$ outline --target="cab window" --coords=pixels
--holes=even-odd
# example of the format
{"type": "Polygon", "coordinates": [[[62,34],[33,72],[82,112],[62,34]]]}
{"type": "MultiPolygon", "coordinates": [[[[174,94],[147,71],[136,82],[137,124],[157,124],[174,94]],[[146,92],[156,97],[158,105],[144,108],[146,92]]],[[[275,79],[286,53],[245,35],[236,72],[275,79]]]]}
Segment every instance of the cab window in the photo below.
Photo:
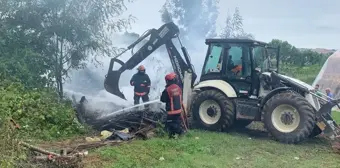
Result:
{"type": "Polygon", "coordinates": [[[264,61],[265,59],[266,50],[265,47],[260,46],[256,46],[256,48],[255,46],[253,50],[254,56],[254,65],[256,66],[254,66],[256,70],[262,72],[266,71],[266,66],[264,61]]]}
{"type": "Polygon", "coordinates": [[[223,56],[223,47],[218,45],[212,45],[210,48],[206,62],[203,74],[205,74],[213,72],[220,72],[222,68],[223,56]]]}
{"type": "Polygon", "coordinates": [[[242,78],[246,77],[251,76],[251,63],[249,51],[249,47],[248,46],[244,46],[235,44],[234,45],[230,45],[231,47],[229,50],[229,54],[228,59],[226,71],[227,71],[228,76],[238,78],[242,78]]]}

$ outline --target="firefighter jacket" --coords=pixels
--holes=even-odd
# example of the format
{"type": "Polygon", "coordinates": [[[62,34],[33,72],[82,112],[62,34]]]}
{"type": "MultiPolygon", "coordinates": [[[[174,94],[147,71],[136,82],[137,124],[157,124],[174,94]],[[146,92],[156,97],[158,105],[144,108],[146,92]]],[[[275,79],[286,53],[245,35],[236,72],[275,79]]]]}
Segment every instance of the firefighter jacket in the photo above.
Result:
{"type": "Polygon", "coordinates": [[[148,75],[144,73],[137,73],[133,75],[130,81],[130,83],[133,87],[134,85],[134,91],[136,95],[142,96],[148,93],[150,89],[150,85],[151,83],[150,79],[148,75]]]}
{"type": "Polygon", "coordinates": [[[166,110],[168,114],[169,115],[173,115],[180,114],[182,111],[182,91],[180,87],[176,84],[170,84],[166,86],[166,88],[162,93],[161,98],[160,100],[165,103],[166,103],[166,110]]]}

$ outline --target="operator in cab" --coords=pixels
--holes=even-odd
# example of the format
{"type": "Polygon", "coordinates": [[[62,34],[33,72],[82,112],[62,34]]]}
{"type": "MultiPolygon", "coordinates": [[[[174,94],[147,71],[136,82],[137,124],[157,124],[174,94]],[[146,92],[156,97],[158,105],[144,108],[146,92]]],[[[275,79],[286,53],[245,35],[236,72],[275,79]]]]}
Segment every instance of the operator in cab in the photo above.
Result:
{"type": "Polygon", "coordinates": [[[177,84],[177,78],[175,73],[170,73],[165,76],[166,86],[166,87],[162,93],[160,100],[165,103],[166,103],[167,119],[166,120],[165,127],[168,133],[169,137],[170,138],[174,138],[176,134],[181,135],[183,134],[182,122],[181,118],[182,108],[182,90],[177,84]]]}
{"type": "Polygon", "coordinates": [[[149,96],[148,96],[150,89],[151,82],[149,77],[145,72],[145,67],[142,65],[141,65],[137,68],[138,72],[137,73],[133,75],[130,81],[131,86],[134,86],[134,105],[139,104],[140,98],[142,98],[142,101],[145,102],[149,101],[149,96]]]}
{"type": "Polygon", "coordinates": [[[234,64],[232,55],[229,55],[227,67],[227,70],[236,76],[240,75],[239,74],[242,69],[242,65],[236,65],[234,64]]]}

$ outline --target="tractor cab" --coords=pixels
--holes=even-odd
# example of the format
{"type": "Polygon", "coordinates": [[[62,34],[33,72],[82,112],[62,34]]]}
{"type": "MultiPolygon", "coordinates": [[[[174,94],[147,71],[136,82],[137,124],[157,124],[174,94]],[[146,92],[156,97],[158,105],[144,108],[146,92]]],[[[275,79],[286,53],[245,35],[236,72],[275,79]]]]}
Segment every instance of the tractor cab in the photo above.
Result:
{"type": "Polygon", "coordinates": [[[207,39],[206,42],[208,49],[201,75],[200,82],[211,80],[222,80],[231,85],[231,87],[236,91],[236,97],[259,97],[260,83],[259,77],[264,72],[278,72],[279,58],[279,49],[277,48],[269,47],[267,43],[246,39],[207,39]]]}

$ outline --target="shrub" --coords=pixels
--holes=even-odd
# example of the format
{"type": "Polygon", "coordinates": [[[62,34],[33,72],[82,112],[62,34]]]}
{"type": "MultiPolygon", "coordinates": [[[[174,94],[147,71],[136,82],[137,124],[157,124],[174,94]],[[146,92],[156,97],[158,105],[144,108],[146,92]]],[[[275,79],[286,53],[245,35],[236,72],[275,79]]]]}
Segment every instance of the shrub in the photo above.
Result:
{"type": "Polygon", "coordinates": [[[0,125],[0,151],[1,149],[0,156],[0,167],[7,167],[5,168],[13,167],[17,167],[16,163],[21,160],[26,158],[23,152],[19,146],[18,140],[19,140],[18,136],[18,132],[14,130],[10,123],[9,119],[5,121],[7,122],[2,122],[0,125]]]}
{"type": "Polygon", "coordinates": [[[25,90],[23,86],[19,83],[2,82],[0,89],[0,95],[2,95],[2,99],[0,102],[1,109],[0,110],[0,122],[6,118],[13,118],[22,127],[19,131],[21,136],[27,136],[46,140],[56,138],[65,137],[77,134],[85,133],[83,126],[79,124],[75,116],[75,114],[70,101],[59,102],[58,99],[57,94],[51,90],[43,89],[25,90]]]}
{"type": "Polygon", "coordinates": [[[315,65],[300,67],[292,65],[284,65],[286,64],[282,65],[280,69],[282,71],[279,73],[282,73],[288,76],[290,76],[301,80],[307,83],[312,84],[319,72],[321,68],[321,66],[319,65],[315,65]]]}

